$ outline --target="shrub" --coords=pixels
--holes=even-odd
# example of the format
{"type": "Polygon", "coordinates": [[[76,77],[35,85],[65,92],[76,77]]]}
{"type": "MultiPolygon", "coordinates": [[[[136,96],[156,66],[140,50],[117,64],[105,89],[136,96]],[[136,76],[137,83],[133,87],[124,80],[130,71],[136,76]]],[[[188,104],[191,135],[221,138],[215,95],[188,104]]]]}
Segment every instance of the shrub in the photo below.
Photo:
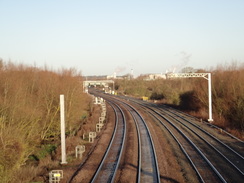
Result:
{"type": "Polygon", "coordinates": [[[89,113],[89,105],[90,99],[87,95],[83,93],[81,74],[74,69],[61,70],[55,72],[50,70],[21,65],[16,65],[10,62],[6,64],[2,63],[0,70],[0,137],[1,141],[0,146],[0,180],[10,180],[12,173],[21,167],[33,153],[39,160],[52,151],[53,151],[54,145],[43,145],[43,147],[38,153],[36,147],[45,142],[56,140],[59,140],[60,132],[60,115],[59,98],[60,94],[64,94],[65,98],[65,109],[67,128],[67,134],[73,134],[80,126],[82,118],[80,117],[89,113]]]}
{"type": "MultiPolygon", "coordinates": [[[[191,111],[199,117],[206,119],[206,115],[208,112],[209,103],[208,102],[208,82],[204,79],[200,78],[170,79],[159,79],[151,81],[144,81],[141,76],[139,79],[116,81],[116,87],[119,93],[130,95],[138,97],[146,96],[153,100],[162,100],[164,103],[178,105],[183,109],[191,111]]],[[[219,66],[214,70],[211,71],[212,75],[212,96],[213,118],[219,120],[214,122],[223,127],[238,130],[243,134],[244,130],[244,119],[243,115],[244,107],[244,95],[243,97],[244,89],[244,64],[238,64],[235,62],[230,65],[219,66]]],[[[209,71],[199,70],[199,72],[211,72],[209,71]]]]}
{"type": "Polygon", "coordinates": [[[188,91],[186,92],[181,94],[180,97],[180,106],[182,109],[196,112],[200,110],[201,107],[200,102],[196,95],[196,92],[194,91],[188,91]]]}

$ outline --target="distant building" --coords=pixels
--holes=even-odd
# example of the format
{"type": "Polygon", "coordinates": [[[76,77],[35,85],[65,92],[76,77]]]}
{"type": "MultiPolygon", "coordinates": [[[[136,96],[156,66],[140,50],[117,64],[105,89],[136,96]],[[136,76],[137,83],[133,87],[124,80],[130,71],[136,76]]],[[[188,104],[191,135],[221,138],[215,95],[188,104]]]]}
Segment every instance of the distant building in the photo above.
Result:
{"type": "Polygon", "coordinates": [[[107,78],[107,76],[103,75],[101,76],[83,76],[83,79],[84,81],[89,80],[106,80],[107,78]]]}
{"type": "Polygon", "coordinates": [[[158,74],[147,74],[142,76],[143,78],[143,80],[149,80],[147,81],[151,80],[162,79],[166,79],[166,75],[164,74],[160,74],[162,73],[158,74]]]}
{"type": "Polygon", "coordinates": [[[113,75],[107,75],[107,79],[116,79],[117,77],[117,75],[115,71],[113,75]]]}
{"type": "Polygon", "coordinates": [[[133,76],[130,74],[126,74],[122,76],[117,76],[115,72],[113,75],[109,75],[108,74],[107,79],[129,79],[127,80],[133,79],[133,76]]]}

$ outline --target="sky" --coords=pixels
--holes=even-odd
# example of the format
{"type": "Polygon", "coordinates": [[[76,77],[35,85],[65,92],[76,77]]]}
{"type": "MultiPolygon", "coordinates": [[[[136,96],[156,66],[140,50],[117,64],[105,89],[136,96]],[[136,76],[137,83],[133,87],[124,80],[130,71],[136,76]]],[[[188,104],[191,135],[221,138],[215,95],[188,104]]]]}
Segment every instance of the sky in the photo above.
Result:
{"type": "Polygon", "coordinates": [[[40,67],[47,66],[53,69],[68,68],[75,68],[84,75],[111,75],[115,72],[119,75],[127,74],[133,70],[135,75],[150,73],[164,73],[168,71],[179,71],[185,67],[192,67],[196,69],[208,69],[224,63],[239,62],[244,62],[244,0],[119,0],[4,0],[0,0],[0,58],[4,61],[9,61],[40,67]]]}

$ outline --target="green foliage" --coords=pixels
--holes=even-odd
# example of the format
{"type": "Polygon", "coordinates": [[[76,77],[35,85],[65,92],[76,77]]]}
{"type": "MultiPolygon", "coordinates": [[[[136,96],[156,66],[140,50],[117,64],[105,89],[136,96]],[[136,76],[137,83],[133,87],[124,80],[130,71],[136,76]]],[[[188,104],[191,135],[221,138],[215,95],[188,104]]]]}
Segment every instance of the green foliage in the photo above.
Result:
{"type": "Polygon", "coordinates": [[[46,156],[50,154],[54,151],[56,150],[57,146],[58,145],[52,144],[45,144],[43,145],[42,145],[40,150],[38,151],[36,156],[33,156],[33,158],[36,157],[37,159],[38,160],[39,160],[46,157],[46,156]]]}

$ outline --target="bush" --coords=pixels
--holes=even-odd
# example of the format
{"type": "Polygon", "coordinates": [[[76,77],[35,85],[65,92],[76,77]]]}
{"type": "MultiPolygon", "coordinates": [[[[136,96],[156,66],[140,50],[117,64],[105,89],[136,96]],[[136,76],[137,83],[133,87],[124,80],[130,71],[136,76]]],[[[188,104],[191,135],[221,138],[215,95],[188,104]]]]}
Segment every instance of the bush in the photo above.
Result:
{"type": "Polygon", "coordinates": [[[226,116],[229,120],[231,124],[230,126],[232,126],[238,129],[242,129],[240,130],[244,131],[244,117],[243,113],[244,109],[244,97],[239,97],[230,105],[232,106],[226,116]]]}
{"type": "Polygon", "coordinates": [[[188,91],[180,95],[180,106],[182,109],[196,112],[200,110],[201,107],[200,102],[196,95],[196,92],[194,91],[188,91]]]}
{"type": "Polygon", "coordinates": [[[151,100],[161,100],[165,98],[163,94],[161,93],[162,94],[159,93],[153,92],[150,97],[151,100]]]}
{"type": "Polygon", "coordinates": [[[56,72],[51,71],[46,68],[43,69],[21,65],[15,65],[12,63],[2,64],[0,70],[0,138],[2,143],[0,143],[0,180],[6,180],[11,179],[11,176],[14,171],[24,165],[30,156],[34,154],[38,159],[43,158],[47,154],[54,150],[54,146],[44,145],[40,153],[36,152],[38,146],[44,142],[59,140],[60,132],[60,115],[59,98],[60,94],[64,94],[65,98],[65,110],[67,134],[73,134],[80,127],[81,121],[81,117],[87,115],[90,109],[89,106],[90,99],[87,95],[83,93],[81,74],[74,69],[62,70],[56,72]]]}
{"type": "MultiPolygon", "coordinates": [[[[140,78],[132,80],[120,80],[116,81],[116,88],[118,89],[118,93],[136,96],[137,97],[147,96],[152,100],[160,100],[167,104],[179,105],[183,109],[194,112],[198,117],[205,119],[208,112],[209,103],[208,102],[208,82],[202,78],[168,79],[159,79],[151,81],[144,81],[141,76],[140,78]]],[[[243,115],[244,107],[244,68],[244,64],[231,63],[231,65],[219,66],[214,70],[211,71],[212,75],[212,95],[213,117],[215,119],[219,119],[215,123],[223,127],[238,130],[243,134],[244,130],[244,119],[243,115]]],[[[211,72],[209,71],[199,70],[199,72],[211,72]]]]}

